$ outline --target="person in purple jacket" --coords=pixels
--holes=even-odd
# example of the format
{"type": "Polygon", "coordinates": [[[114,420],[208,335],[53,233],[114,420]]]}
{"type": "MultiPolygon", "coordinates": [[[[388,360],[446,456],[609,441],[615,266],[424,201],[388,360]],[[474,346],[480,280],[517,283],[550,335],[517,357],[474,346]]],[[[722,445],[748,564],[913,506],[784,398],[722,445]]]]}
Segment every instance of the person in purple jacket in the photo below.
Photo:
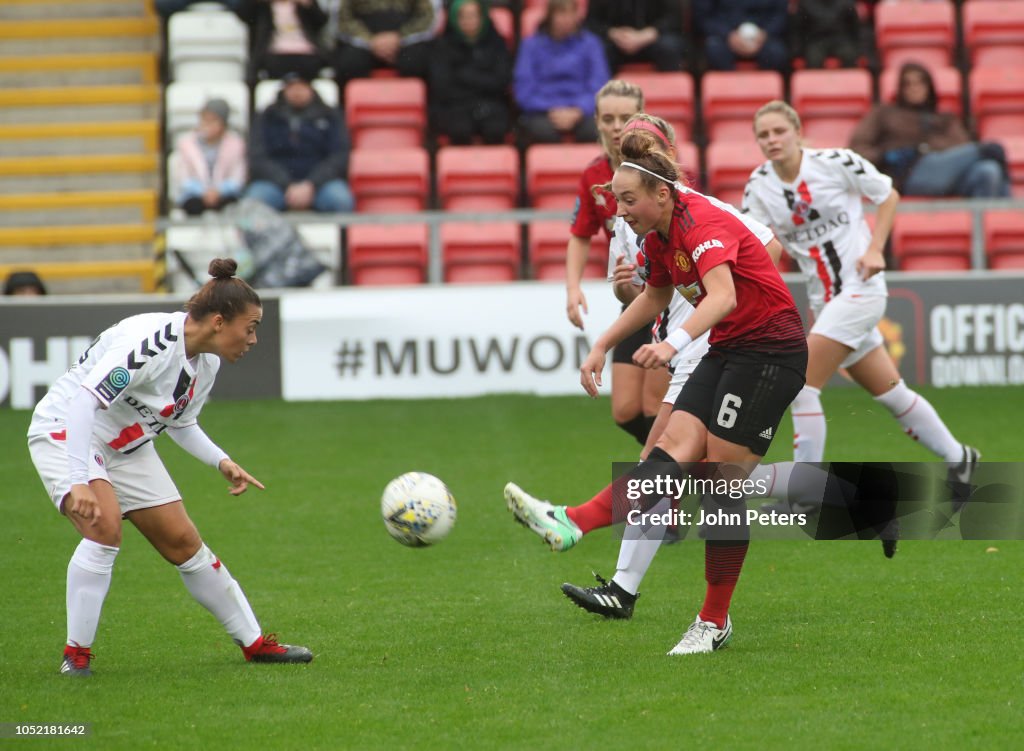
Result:
{"type": "Polygon", "coordinates": [[[609,70],[601,40],[594,34],[581,28],[577,0],[548,0],[545,16],[537,33],[527,38],[521,43],[514,70],[514,89],[516,102],[521,112],[520,123],[522,135],[526,144],[561,142],[563,134],[572,134],[577,142],[593,142],[598,138],[594,118],[594,95],[610,77],[609,70]]]}

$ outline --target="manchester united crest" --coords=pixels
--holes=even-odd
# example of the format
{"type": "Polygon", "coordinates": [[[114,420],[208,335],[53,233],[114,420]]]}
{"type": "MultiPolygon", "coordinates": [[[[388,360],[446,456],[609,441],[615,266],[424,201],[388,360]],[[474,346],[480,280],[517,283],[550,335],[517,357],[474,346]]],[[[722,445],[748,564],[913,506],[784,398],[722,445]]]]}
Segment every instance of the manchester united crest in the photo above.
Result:
{"type": "Polygon", "coordinates": [[[681,250],[675,250],[675,263],[682,272],[689,272],[691,265],[689,258],[685,252],[681,250]]]}

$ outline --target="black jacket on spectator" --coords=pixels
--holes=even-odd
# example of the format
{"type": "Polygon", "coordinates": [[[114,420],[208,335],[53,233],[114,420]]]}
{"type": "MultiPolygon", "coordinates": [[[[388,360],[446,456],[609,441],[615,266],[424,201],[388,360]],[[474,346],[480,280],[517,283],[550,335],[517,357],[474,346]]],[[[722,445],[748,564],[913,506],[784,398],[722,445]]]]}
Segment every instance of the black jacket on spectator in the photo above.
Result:
{"type": "MultiPolygon", "coordinates": [[[[274,31],[273,13],[270,0],[239,0],[239,7],[235,10],[238,17],[249,26],[252,57],[251,62],[253,78],[261,70],[265,70],[274,31]]],[[[321,32],[329,20],[327,13],[320,7],[318,0],[315,0],[308,5],[296,5],[297,16],[304,34],[316,48],[319,62],[315,67],[323,67],[324,51],[320,39],[321,32]]],[[[270,70],[271,77],[280,77],[281,71],[270,70]]],[[[312,69],[308,72],[315,75],[316,71],[312,69]]]]}
{"type": "Polygon", "coordinates": [[[793,17],[791,30],[794,51],[804,57],[808,68],[820,68],[827,57],[836,57],[846,68],[856,64],[860,49],[860,22],[854,0],[800,0],[793,17]]]}
{"type": "MultiPolygon", "coordinates": [[[[510,125],[508,93],[512,78],[513,60],[504,40],[487,20],[480,34],[472,43],[463,36],[456,25],[453,11],[445,33],[434,42],[429,71],[431,115],[435,131],[450,137],[453,145],[468,144],[474,135],[481,135],[487,144],[502,143],[510,125]]],[[[487,12],[486,3],[482,3],[483,13],[487,12]]]]}
{"type": "Polygon", "coordinates": [[[309,180],[318,188],[329,180],[346,177],[350,147],[350,141],[346,127],[338,112],[327,105],[317,94],[308,106],[301,110],[294,110],[280,96],[256,118],[249,141],[250,180],[268,180],[283,188],[295,182],[309,180]]]}
{"type": "Polygon", "coordinates": [[[682,34],[681,2],[677,0],[650,0],[639,2],[632,0],[591,0],[588,5],[586,27],[604,39],[611,27],[628,27],[639,29],[654,27],[661,34],[682,34]]]}

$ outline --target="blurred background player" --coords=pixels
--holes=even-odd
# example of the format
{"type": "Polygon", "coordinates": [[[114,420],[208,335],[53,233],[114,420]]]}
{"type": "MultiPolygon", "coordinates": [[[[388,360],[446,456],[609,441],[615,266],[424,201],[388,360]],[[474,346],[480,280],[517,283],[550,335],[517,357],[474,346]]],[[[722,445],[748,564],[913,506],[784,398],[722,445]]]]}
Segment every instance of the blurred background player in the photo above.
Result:
{"type": "MultiPolygon", "coordinates": [[[[756,140],[768,161],[753,171],[744,195],[743,210],[772,228],[805,277],[814,324],[807,337],[809,355],[806,383],[792,404],[795,462],[822,462],[824,457],[827,426],[820,398],[821,391],[840,366],[899,422],[904,432],[951,466],[950,479],[967,483],[980,456],[977,450],[956,440],[930,403],[904,383],[886,349],[878,324],[884,314],[887,297],[883,252],[900,199],[889,178],[856,152],[844,149],[804,149],[801,140],[801,123],[798,113],[785,102],[771,101],[757,111],[753,123],[756,140]],[[873,231],[866,222],[861,200],[867,199],[879,206],[873,231]]],[[[771,473],[772,495],[788,498],[790,464],[759,468],[759,473],[771,473]]]]}
{"type": "MultiPolygon", "coordinates": [[[[567,316],[573,324],[582,330],[584,326],[582,314],[587,313],[587,301],[581,285],[592,236],[602,230],[611,241],[616,210],[615,198],[606,188],[621,160],[619,147],[624,125],[644,108],[644,98],[640,87],[623,80],[610,80],[600,89],[595,98],[595,120],[604,154],[594,159],[582,173],[566,253],[567,316]]],[[[635,438],[641,445],[645,444],[669,381],[668,370],[650,370],[634,365],[631,358],[638,347],[651,341],[650,327],[644,325],[616,346],[613,352],[611,401],[613,418],[618,426],[635,438]]]]}
{"type": "Polygon", "coordinates": [[[202,540],[152,442],[163,431],[192,456],[216,468],[230,483],[233,496],[245,492],[250,485],[264,486],[213,443],[196,422],[212,387],[222,358],[235,363],[257,342],[256,330],[263,316],[260,298],[243,280],[234,277],[236,261],[217,259],[210,263],[211,279],[187,303],[186,312],[142,314],[126,318],[99,335],[74,366],[56,381],[33,412],[28,435],[31,458],[53,503],[82,536],[67,570],[67,639],[60,673],[75,676],[91,676],[92,645],[122,539],[122,517],[130,521],[166,560],[176,566],[189,593],[217,618],[250,662],[307,663],[314,657],[307,648],[278,644],[273,635],[264,635],[240,586],[202,540]]]}
{"type": "MultiPolygon", "coordinates": [[[[710,348],[682,388],[666,427],[646,460],[626,474],[626,482],[659,479],[681,482],[688,476],[681,463],[716,462],[713,478],[729,481],[744,479],[767,451],[784,412],[803,384],[807,353],[799,312],[762,242],[734,213],[717,206],[701,194],[676,189],[679,172],[655,135],[637,127],[622,138],[623,160],[611,180],[619,215],[644,241],[643,251],[651,268],[644,291],[598,339],[581,367],[581,384],[590,396],[597,396],[607,351],[641,324],[651,322],[671,300],[673,287],[696,307],[696,312],[662,342],[642,346],[633,357],[643,367],[662,367],[691,341],[710,330],[710,348]]],[[[701,611],[669,655],[712,652],[726,645],[733,634],[729,606],[750,543],[744,513],[737,523],[707,529],[705,560],[706,595],[701,611]]],[[[520,515],[545,506],[511,483],[506,486],[506,500],[520,515]]],[[[720,494],[707,494],[700,500],[707,513],[722,514],[743,504],[720,494]]],[[[634,507],[647,512],[662,500],[659,493],[646,493],[634,507]]]]}

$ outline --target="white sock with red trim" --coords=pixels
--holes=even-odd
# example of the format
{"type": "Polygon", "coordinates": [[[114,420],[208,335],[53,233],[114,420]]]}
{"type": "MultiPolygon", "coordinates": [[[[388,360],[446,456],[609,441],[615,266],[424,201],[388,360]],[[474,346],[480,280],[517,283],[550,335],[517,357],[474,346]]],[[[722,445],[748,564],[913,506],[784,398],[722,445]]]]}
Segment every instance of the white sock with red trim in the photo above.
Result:
{"type": "Polygon", "coordinates": [[[820,389],[804,385],[790,406],[793,421],[794,441],[794,462],[822,462],[827,432],[827,427],[820,399],[820,389]]]}
{"type": "Polygon", "coordinates": [[[924,397],[907,387],[902,378],[892,389],[874,399],[885,406],[903,427],[906,434],[923,445],[946,462],[957,463],[962,460],[962,445],[954,437],[932,406],[924,397]]]}
{"type": "Polygon", "coordinates": [[[83,538],[71,558],[68,566],[66,592],[67,624],[67,642],[68,646],[91,647],[94,641],[104,601],[112,579],[112,571],[119,547],[103,545],[83,538]]]}
{"type": "Polygon", "coordinates": [[[261,636],[260,626],[244,594],[225,566],[214,555],[203,543],[198,552],[190,559],[177,567],[186,587],[195,599],[215,616],[239,646],[249,646],[261,636]]]}

